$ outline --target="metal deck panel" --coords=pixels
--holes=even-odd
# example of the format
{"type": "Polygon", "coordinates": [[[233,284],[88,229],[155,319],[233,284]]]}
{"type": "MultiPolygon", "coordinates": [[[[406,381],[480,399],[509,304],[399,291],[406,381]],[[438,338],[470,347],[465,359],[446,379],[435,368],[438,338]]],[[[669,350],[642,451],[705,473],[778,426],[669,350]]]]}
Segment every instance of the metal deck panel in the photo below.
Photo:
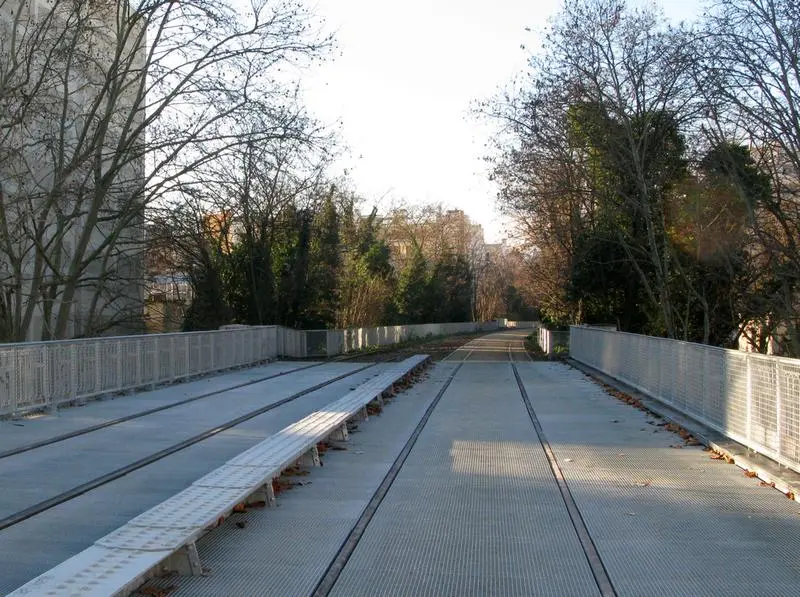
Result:
{"type": "Polygon", "coordinates": [[[444,360],[449,361],[488,362],[509,362],[509,351],[514,360],[528,360],[523,344],[524,339],[534,331],[532,330],[507,330],[472,340],[458,348],[444,360]]]}
{"type": "Polygon", "coordinates": [[[758,480],[745,477],[739,468],[714,459],[699,447],[670,448],[684,443],[679,436],[653,424],[662,422],[606,394],[579,372],[558,364],[536,363],[518,366],[546,436],[554,451],[585,522],[619,595],[652,595],[679,596],[713,595],[740,596],[796,594],[800,581],[800,552],[796,549],[800,529],[800,506],[775,490],[759,486],[758,480]]]}
{"type": "Polygon", "coordinates": [[[200,539],[198,547],[203,565],[210,568],[212,575],[204,577],[164,578],[152,582],[147,586],[161,587],[176,586],[173,596],[207,597],[232,596],[284,597],[309,595],[405,443],[431,400],[455,366],[443,362],[430,371],[429,377],[393,399],[381,416],[372,416],[351,435],[345,451],[328,451],[323,457],[324,467],[316,468],[307,476],[294,477],[295,481],[305,484],[277,496],[278,508],[252,510],[245,514],[235,514],[223,527],[200,539]],[[247,525],[241,530],[235,524],[244,520],[247,525]]]}
{"type": "MultiPolygon", "coordinates": [[[[306,415],[339,398],[358,384],[372,378],[383,366],[379,366],[339,381],[268,412],[119,479],[111,484],[99,488],[0,532],[0,595],[17,587],[89,546],[99,538],[111,532],[139,514],[181,491],[206,474],[240,453],[306,415]]],[[[151,445],[152,437],[142,433],[131,447],[138,450],[151,445]]],[[[46,496],[40,493],[30,496],[38,502],[46,496]]],[[[304,386],[311,386],[314,381],[305,379],[304,386]]],[[[165,427],[164,432],[169,440],[170,430],[165,427]]],[[[0,497],[6,490],[5,482],[0,497]]]]}
{"type": "Polygon", "coordinates": [[[339,579],[332,594],[341,596],[376,595],[573,595],[583,597],[599,593],[557,487],[520,396],[509,364],[466,363],[443,397],[339,579]]]}
{"type": "Polygon", "coordinates": [[[261,366],[226,372],[215,375],[124,395],[110,395],[101,399],[91,400],[81,407],[61,407],[56,414],[46,413],[31,415],[14,420],[0,420],[0,452],[30,444],[146,410],[164,406],[214,391],[221,391],[231,387],[306,366],[313,363],[280,361],[261,366]]]}
{"type": "MultiPolygon", "coordinates": [[[[328,365],[302,372],[302,377],[288,375],[207,398],[97,431],[0,460],[0,476],[3,480],[3,490],[0,494],[0,518],[137,460],[222,423],[274,402],[333,377],[353,370],[363,365],[341,363],[328,365]]],[[[377,372],[380,366],[363,373],[371,375],[377,372]]],[[[298,400],[305,403],[304,396],[298,400]]]]}

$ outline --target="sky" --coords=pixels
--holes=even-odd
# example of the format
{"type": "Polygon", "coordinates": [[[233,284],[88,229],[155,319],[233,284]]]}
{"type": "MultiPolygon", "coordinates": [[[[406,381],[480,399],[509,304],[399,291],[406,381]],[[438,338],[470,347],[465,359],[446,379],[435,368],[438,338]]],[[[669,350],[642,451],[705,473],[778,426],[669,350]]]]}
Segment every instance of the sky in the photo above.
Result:
{"type": "MultiPolygon", "coordinates": [[[[520,47],[539,47],[537,35],[560,6],[560,0],[406,0],[402,2],[377,2],[373,0],[319,0],[315,11],[336,38],[337,46],[333,59],[305,74],[305,101],[312,113],[326,123],[340,123],[340,135],[349,152],[335,165],[334,175],[347,171],[358,193],[367,199],[366,209],[376,205],[384,211],[398,202],[439,203],[462,210],[483,227],[487,242],[500,242],[507,234],[508,225],[495,208],[496,187],[489,182],[484,158],[492,129],[490,124],[475,117],[471,109],[477,101],[490,98],[526,67],[531,52],[520,47]]],[[[699,0],[674,0],[661,6],[672,20],[690,19],[699,12],[699,0]]]]}

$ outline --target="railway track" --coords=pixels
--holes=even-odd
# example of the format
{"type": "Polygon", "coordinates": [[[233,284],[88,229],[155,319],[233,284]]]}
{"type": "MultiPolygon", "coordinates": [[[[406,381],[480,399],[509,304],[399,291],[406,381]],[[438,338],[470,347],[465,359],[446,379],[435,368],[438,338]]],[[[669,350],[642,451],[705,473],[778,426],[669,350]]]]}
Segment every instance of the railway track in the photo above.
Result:
{"type": "Polygon", "coordinates": [[[277,378],[325,365],[328,362],[319,362],[250,380],[224,388],[204,393],[171,403],[108,420],[103,422],[26,444],[0,452],[0,460],[11,457],[33,450],[61,442],[137,419],[165,411],[208,398],[277,378]]]}
{"type": "MultiPolygon", "coordinates": [[[[463,367],[476,352],[480,355],[482,341],[478,340],[454,351],[444,360],[459,362],[435,396],[387,473],[371,497],[362,513],[311,593],[311,597],[326,597],[333,592],[338,580],[404,465],[435,409],[463,367]]],[[[534,433],[543,450],[583,553],[590,568],[601,597],[616,597],[617,593],[579,510],[540,423],[518,371],[518,363],[533,361],[527,352],[513,349],[512,342],[508,342],[507,355],[521,399],[530,418],[534,433]]]]}

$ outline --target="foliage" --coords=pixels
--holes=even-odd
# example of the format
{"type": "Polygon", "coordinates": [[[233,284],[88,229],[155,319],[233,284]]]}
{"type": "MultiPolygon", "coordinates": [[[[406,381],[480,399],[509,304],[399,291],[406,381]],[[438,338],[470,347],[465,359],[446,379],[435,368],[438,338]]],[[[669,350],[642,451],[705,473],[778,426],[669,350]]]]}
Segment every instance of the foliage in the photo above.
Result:
{"type": "Polygon", "coordinates": [[[782,329],[783,351],[800,356],[800,219],[800,129],[796,116],[800,109],[800,69],[796,57],[800,14],[790,0],[735,0],[713,3],[696,26],[671,26],[653,6],[633,7],[616,0],[567,0],[547,33],[541,52],[532,56],[527,78],[519,86],[484,103],[481,112],[499,123],[492,163],[502,208],[517,221],[532,262],[527,272],[534,284],[543,319],[559,323],[617,323],[620,329],[727,346],[744,334],[760,350],[766,346],[765,338],[782,329]]]}

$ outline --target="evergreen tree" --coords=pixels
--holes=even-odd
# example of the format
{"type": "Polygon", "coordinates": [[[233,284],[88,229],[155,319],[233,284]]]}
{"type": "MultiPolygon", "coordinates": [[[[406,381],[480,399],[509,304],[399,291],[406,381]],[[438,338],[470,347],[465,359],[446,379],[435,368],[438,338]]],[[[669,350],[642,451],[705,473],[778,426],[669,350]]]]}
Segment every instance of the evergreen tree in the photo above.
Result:
{"type": "Polygon", "coordinates": [[[398,316],[401,322],[409,324],[424,323],[430,314],[430,280],[428,276],[428,264],[418,247],[414,247],[411,259],[401,273],[399,277],[396,301],[398,316]]]}

